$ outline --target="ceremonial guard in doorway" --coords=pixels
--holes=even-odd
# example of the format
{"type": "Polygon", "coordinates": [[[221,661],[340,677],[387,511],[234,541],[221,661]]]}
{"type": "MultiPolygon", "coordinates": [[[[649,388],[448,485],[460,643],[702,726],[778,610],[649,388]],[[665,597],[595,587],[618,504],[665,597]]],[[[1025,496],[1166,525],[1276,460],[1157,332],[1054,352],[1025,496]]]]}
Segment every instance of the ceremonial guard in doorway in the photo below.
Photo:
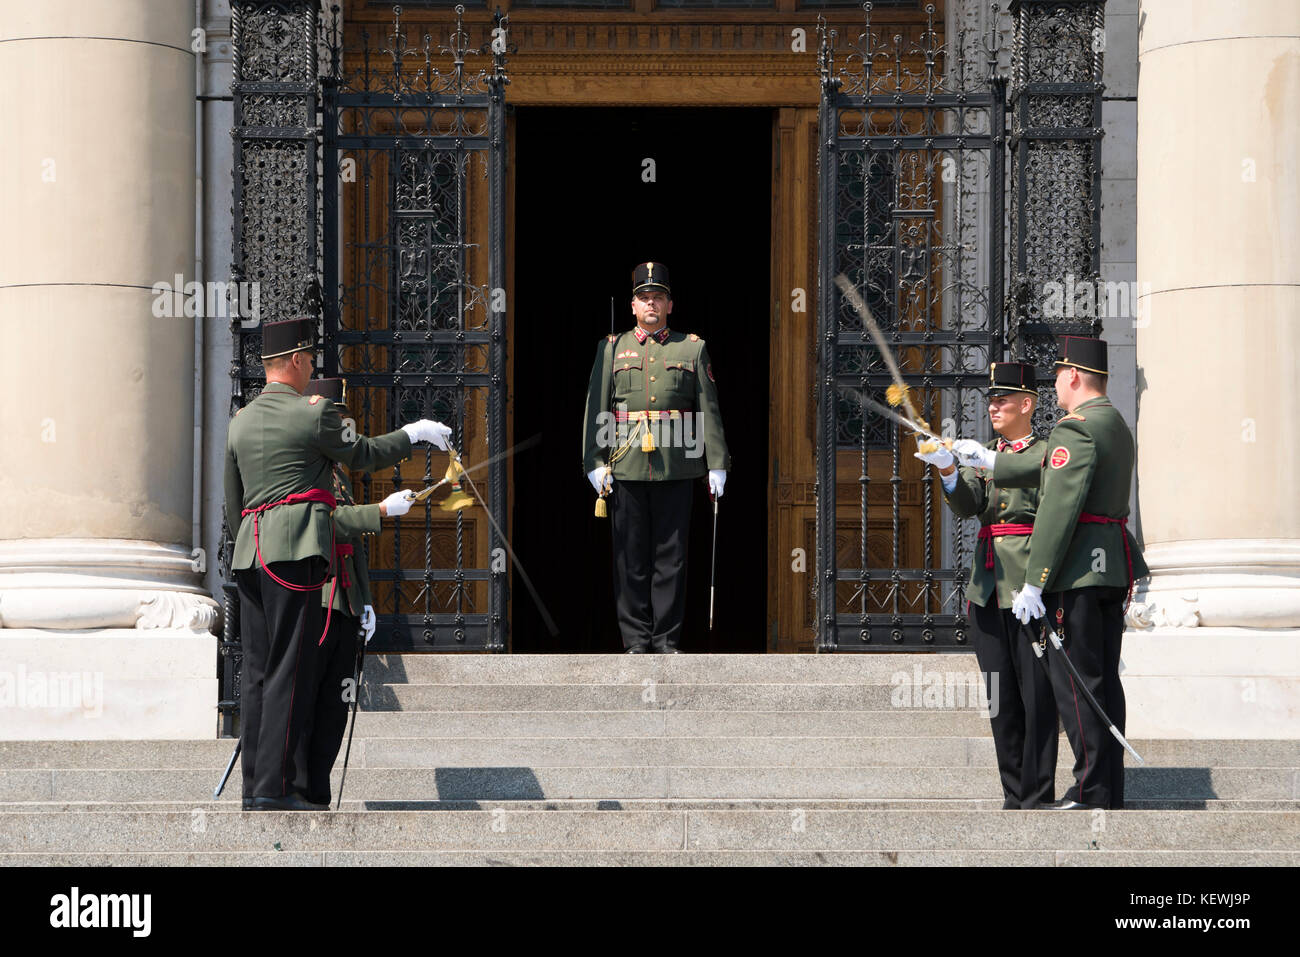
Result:
{"type": "Polygon", "coordinates": [[[662,263],[647,262],[634,267],[631,308],[637,324],[631,329],[599,341],[590,377],[583,429],[583,468],[599,497],[597,516],[608,510],[612,530],[615,598],[624,647],[628,653],[678,653],[685,611],[685,574],[693,481],[707,475],[711,495],[721,497],[730,463],[723,431],[713,370],[705,342],[698,336],[669,329],[667,321],[673,307],[668,270],[662,263]]]}
{"type": "MultiPolygon", "coordinates": [[[[429,441],[445,449],[450,429],[425,419],[372,439],[346,428],[337,406],[325,397],[303,395],[313,371],[315,321],[297,318],[263,326],[262,356],[267,382],[261,393],[237,413],[229,425],[224,477],[226,522],[236,540],[231,565],[239,589],[243,654],[241,736],[244,806],[250,809],[314,810],[324,807],[307,799],[319,648],[325,635],[320,592],[335,559],[333,462],[361,471],[373,471],[409,459],[412,442],[429,441]]],[[[386,498],[381,511],[394,515],[409,508],[413,493],[405,490],[386,498]]]]}
{"type": "MultiPolygon", "coordinates": [[[[956,516],[979,519],[980,529],[967,594],[972,644],[988,690],[991,726],[1004,797],[1003,809],[1030,809],[1054,801],[1057,748],[1057,712],[1046,664],[1032,628],[1017,620],[1011,610],[1013,592],[1024,581],[1038,498],[1037,489],[1004,489],[969,466],[958,469],[951,451],[941,447],[915,456],[934,466],[940,473],[945,500],[956,516]]],[[[1037,456],[1042,446],[1032,432],[1032,420],[1038,397],[1034,368],[1019,362],[991,363],[987,394],[989,418],[998,436],[985,447],[1007,455],[1037,456]]]]}
{"type": "MultiPolygon", "coordinates": [[[[1135,450],[1131,431],[1106,395],[1108,371],[1106,342],[1091,337],[1061,337],[1061,359],[1055,364],[1057,404],[1065,411],[1038,453],[1029,456],[998,453],[966,439],[953,445],[962,463],[992,470],[994,484],[1000,488],[1038,487],[1039,498],[1024,582],[1011,607],[1021,622],[1046,617],[1043,627],[1056,631],[1073,666],[1101,709],[1122,735],[1125,723],[1125,697],[1118,673],[1125,611],[1133,582],[1149,573],[1138,544],[1126,527],[1135,450]]],[[[1124,799],[1123,748],[1077,686],[1068,665],[1052,648],[1047,656],[1056,702],[1075,757],[1074,784],[1054,809],[1122,808],[1124,799]]]]}

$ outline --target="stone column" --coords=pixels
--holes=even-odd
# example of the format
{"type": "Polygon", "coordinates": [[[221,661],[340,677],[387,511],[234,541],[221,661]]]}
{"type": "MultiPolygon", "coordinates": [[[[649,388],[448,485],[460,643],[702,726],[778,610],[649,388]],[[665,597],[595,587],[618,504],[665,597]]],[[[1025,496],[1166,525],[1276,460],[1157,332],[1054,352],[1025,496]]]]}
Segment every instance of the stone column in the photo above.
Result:
{"type": "Polygon", "coordinates": [[[154,286],[193,274],[195,246],[194,4],[139,0],[45,0],[0,6],[0,126],[0,338],[0,401],[6,430],[0,456],[0,645],[0,738],[204,737],[215,730],[215,603],[202,590],[192,549],[194,320],[174,297],[161,303],[154,286]]]}
{"type": "Polygon", "coordinates": [[[1131,733],[1215,737],[1285,737],[1300,734],[1300,320],[1300,187],[1294,167],[1300,144],[1300,11],[1294,0],[1256,0],[1244,5],[1210,0],[1143,0],[1140,8],[1137,203],[1137,278],[1144,291],[1137,327],[1138,389],[1138,496],[1146,556],[1154,574],[1129,615],[1138,630],[1125,641],[1131,733]]]}

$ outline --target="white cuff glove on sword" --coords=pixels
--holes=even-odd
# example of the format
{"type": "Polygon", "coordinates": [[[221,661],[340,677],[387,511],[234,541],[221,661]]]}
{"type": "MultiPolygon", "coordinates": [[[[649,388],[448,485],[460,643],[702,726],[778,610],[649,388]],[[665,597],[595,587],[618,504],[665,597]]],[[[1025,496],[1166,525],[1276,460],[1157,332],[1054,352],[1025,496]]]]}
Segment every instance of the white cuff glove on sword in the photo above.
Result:
{"type": "Polygon", "coordinates": [[[710,493],[717,498],[722,497],[726,480],[727,471],[719,469],[709,470],[708,477],[708,481],[710,493]]]}
{"type": "Polygon", "coordinates": [[[386,497],[380,504],[383,514],[388,517],[401,516],[407,514],[410,510],[415,494],[412,490],[407,489],[395,492],[386,497]]]}
{"type": "Polygon", "coordinates": [[[425,440],[441,450],[450,450],[449,439],[452,433],[451,428],[441,423],[425,419],[400,426],[408,435],[412,444],[425,440]]]}
{"type": "Polygon", "coordinates": [[[607,490],[612,490],[613,481],[612,476],[612,469],[608,466],[601,466],[587,473],[587,477],[598,495],[607,490]]]}
{"type": "Polygon", "coordinates": [[[952,449],[961,465],[989,470],[993,469],[997,453],[975,440],[969,439],[962,439],[954,442],[952,449]]]}
{"type": "Polygon", "coordinates": [[[365,643],[368,643],[373,636],[376,629],[376,618],[373,606],[365,604],[361,618],[359,619],[361,627],[364,631],[365,643]]]}

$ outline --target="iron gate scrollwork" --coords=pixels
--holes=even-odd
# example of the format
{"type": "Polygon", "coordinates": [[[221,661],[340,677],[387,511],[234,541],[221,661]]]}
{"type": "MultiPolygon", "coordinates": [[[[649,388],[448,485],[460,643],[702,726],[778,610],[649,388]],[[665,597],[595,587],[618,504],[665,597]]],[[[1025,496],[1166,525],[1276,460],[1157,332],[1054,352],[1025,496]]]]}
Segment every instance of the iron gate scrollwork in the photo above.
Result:
{"type": "Polygon", "coordinates": [[[911,434],[870,411],[863,398],[881,399],[892,379],[862,320],[834,283],[840,273],[858,290],[895,354],[922,417],[947,436],[989,437],[983,392],[990,363],[1006,355],[1035,364],[1043,381],[1034,431],[1044,436],[1057,415],[1050,373],[1059,334],[1100,334],[1098,314],[1052,316],[1043,308],[1049,283],[1081,280],[1099,288],[1101,77],[1105,0],[1012,0],[1007,11],[1014,28],[1009,78],[1000,66],[1002,7],[993,2],[984,37],[939,36],[930,4],[924,29],[890,25],[892,37],[873,31],[869,2],[864,31],[841,48],[835,33],[821,24],[818,207],[817,627],[819,651],[961,647],[965,641],[964,596],[976,532],[975,523],[953,520],[932,476],[913,467],[911,434]]]}
{"type": "MultiPolygon", "coordinates": [[[[346,39],[336,14],[329,31],[330,69],[323,86],[324,183],[324,222],[338,225],[339,238],[324,249],[325,374],[347,379],[350,410],[365,433],[374,434],[427,417],[451,426],[451,441],[470,467],[504,451],[506,435],[504,219],[506,17],[470,28],[459,5],[444,43],[427,33],[412,37],[397,6],[388,32],[376,37],[364,26],[346,39]],[[471,45],[471,29],[482,31],[484,44],[471,45]]],[[[371,648],[376,651],[505,649],[506,570],[498,536],[478,506],[446,512],[433,503],[389,522],[367,551],[379,627],[371,648]]],[[[418,446],[412,459],[385,475],[358,476],[353,488],[360,502],[377,501],[394,488],[422,488],[442,479],[448,456],[428,446],[418,446]]],[[[497,459],[470,478],[501,528],[506,522],[506,462],[497,459]]]]}

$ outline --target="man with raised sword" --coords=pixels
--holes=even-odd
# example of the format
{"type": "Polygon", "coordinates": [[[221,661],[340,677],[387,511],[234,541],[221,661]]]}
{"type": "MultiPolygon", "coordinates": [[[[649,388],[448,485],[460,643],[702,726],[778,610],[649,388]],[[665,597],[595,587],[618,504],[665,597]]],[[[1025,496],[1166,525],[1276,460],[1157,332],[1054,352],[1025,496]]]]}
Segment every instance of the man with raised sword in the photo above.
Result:
{"type": "Polygon", "coordinates": [[[1125,725],[1125,698],[1118,672],[1126,604],[1133,582],[1149,573],[1138,544],[1126,527],[1135,448],[1131,431],[1106,395],[1108,370],[1106,341],[1088,337],[1061,337],[1061,358],[1055,365],[1057,403],[1065,411],[1038,454],[1027,456],[994,452],[969,439],[953,444],[961,464],[989,469],[998,488],[1039,487],[1039,500],[1025,577],[1011,609],[1022,623],[1045,617],[1043,628],[1055,630],[1065,650],[1050,649],[1047,658],[1057,705],[1075,756],[1075,782],[1062,800],[1047,806],[1057,809],[1123,808],[1124,797],[1123,747],[1084,697],[1062,655],[1066,653],[1085,686],[1121,735],[1125,725]]]}
{"type": "MultiPolygon", "coordinates": [[[[333,402],[320,396],[303,396],[314,369],[315,321],[292,319],[263,326],[262,357],[267,383],[261,393],[237,413],[229,425],[225,466],[225,507],[227,524],[236,541],[231,566],[238,584],[243,650],[241,741],[244,805],[246,809],[317,810],[325,807],[308,799],[311,734],[314,717],[318,650],[324,636],[320,590],[335,559],[333,461],[364,472],[392,466],[410,457],[412,442],[427,441],[446,449],[450,428],[425,419],[376,438],[354,435],[333,402]]],[[[409,509],[412,491],[391,494],[379,508],[381,514],[398,514],[409,509]]]]}

